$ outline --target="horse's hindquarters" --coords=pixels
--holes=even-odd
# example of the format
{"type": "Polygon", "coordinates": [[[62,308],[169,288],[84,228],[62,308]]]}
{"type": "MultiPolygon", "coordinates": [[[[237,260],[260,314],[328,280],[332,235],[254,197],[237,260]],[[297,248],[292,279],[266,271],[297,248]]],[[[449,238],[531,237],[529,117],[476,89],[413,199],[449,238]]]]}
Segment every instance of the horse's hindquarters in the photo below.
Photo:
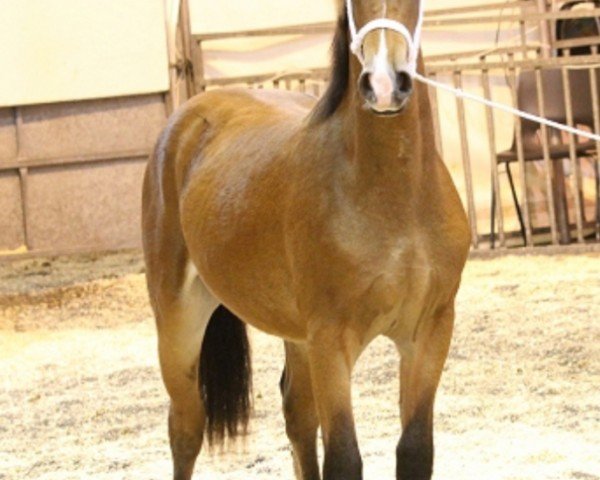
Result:
{"type": "MultiPolygon", "coordinates": [[[[289,339],[304,339],[305,327],[298,313],[285,241],[285,224],[286,206],[296,175],[296,167],[292,152],[303,109],[296,105],[297,114],[282,113],[271,105],[255,98],[236,97],[227,104],[225,92],[221,96],[207,97],[206,102],[198,104],[196,113],[207,118],[202,144],[189,159],[178,159],[178,164],[186,167],[178,175],[182,180],[179,190],[180,222],[187,250],[202,279],[221,302],[247,322],[266,332],[289,339]]],[[[287,95],[277,95],[285,102],[290,102],[287,95]]]]}

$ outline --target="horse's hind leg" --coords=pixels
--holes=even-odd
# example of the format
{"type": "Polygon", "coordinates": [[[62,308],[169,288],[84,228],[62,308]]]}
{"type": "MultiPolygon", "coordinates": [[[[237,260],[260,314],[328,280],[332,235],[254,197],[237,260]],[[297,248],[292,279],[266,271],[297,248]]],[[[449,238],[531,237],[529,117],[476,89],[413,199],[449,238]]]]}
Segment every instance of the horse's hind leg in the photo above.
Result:
{"type": "Polygon", "coordinates": [[[205,413],[199,390],[198,365],[201,347],[207,324],[218,303],[207,290],[195,274],[193,267],[188,266],[186,276],[178,295],[171,297],[173,301],[159,301],[156,310],[159,341],[159,356],[163,380],[170,397],[169,422],[169,435],[173,461],[175,480],[190,480],[196,459],[201,447],[205,425],[205,413]]]}
{"type": "Polygon", "coordinates": [[[290,342],[285,342],[286,362],[280,385],[283,398],[283,408],[286,424],[286,432],[293,448],[295,474],[298,480],[320,480],[317,452],[317,432],[319,424],[312,391],[310,369],[306,352],[304,347],[290,342]]]}
{"type": "Polygon", "coordinates": [[[405,349],[399,348],[402,356],[401,367],[401,416],[403,431],[397,450],[397,480],[430,480],[433,472],[433,410],[435,396],[449,347],[453,328],[454,312],[451,310],[422,325],[415,341],[411,348],[405,349]]]}

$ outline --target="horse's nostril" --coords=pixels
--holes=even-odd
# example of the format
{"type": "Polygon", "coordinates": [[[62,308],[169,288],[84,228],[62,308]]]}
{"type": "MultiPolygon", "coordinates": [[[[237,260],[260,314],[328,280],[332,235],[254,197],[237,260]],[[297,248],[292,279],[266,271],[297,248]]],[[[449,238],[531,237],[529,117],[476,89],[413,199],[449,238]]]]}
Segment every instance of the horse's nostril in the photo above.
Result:
{"type": "Polygon", "coordinates": [[[370,78],[370,74],[364,71],[360,76],[358,82],[359,91],[364,98],[369,101],[374,102],[376,101],[376,96],[372,86],[370,78]]]}
{"type": "Polygon", "coordinates": [[[411,77],[406,71],[401,71],[396,73],[397,91],[400,93],[406,95],[411,94],[413,86],[413,81],[411,77]]]}

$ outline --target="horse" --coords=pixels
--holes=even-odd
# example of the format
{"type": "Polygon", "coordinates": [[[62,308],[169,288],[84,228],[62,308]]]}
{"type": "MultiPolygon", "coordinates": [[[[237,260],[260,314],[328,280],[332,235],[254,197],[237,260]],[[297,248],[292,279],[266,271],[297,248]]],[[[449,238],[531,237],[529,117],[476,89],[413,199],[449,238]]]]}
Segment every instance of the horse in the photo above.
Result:
{"type": "Polygon", "coordinates": [[[433,467],[433,417],[434,399],[449,348],[455,315],[454,303],[469,250],[469,230],[463,207],[449,174],[435,148],[431,108],[426,87],[413,81],[414,72],[424,70],[418,39],[422,17],[421,0],[337,0],[338,19],[333,40],[331,76],[327,90],[318,101],[306,94],[254,89],[224,89],[207,91],[192,98],[171,116],[149,160],[143,184],[142,232],[148,291],[156,319],[161,374],[170,399],[168,423],[174,480],[189,480],[205,437],[210,446],[246,433],[252,406],[250,350],[246,329],[247,324],[284,340],[285,360],[280,385],[287,436],[291,444],[296,478],[306,480],[358,480],[363,474],[351,403],[351,374],[358,357],[375,337],[386,336],[396,345],[399,355],[401,436],[396,451],[396,479],[409,480],[431,479],[433,467]],[[320,427],[325,456],[321,467],[316,449],[320,427]]]}

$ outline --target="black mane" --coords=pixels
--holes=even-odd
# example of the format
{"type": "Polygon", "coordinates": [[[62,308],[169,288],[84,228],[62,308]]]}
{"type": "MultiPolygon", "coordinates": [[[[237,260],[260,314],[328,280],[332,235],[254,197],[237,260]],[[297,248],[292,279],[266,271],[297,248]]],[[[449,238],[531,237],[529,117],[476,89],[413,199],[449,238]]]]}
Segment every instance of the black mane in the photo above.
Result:
{"type": "Polygon", "coordinates": [[[310,123],[319,123],[331,117],[336,111],[340,105],[348,89],[350,72],[350,50],[348,30],[348,19],[346,9],[344,8],[338,18],[336,29],[332,45],[332,68],[328,88],[313,110],[310,123]]]}

